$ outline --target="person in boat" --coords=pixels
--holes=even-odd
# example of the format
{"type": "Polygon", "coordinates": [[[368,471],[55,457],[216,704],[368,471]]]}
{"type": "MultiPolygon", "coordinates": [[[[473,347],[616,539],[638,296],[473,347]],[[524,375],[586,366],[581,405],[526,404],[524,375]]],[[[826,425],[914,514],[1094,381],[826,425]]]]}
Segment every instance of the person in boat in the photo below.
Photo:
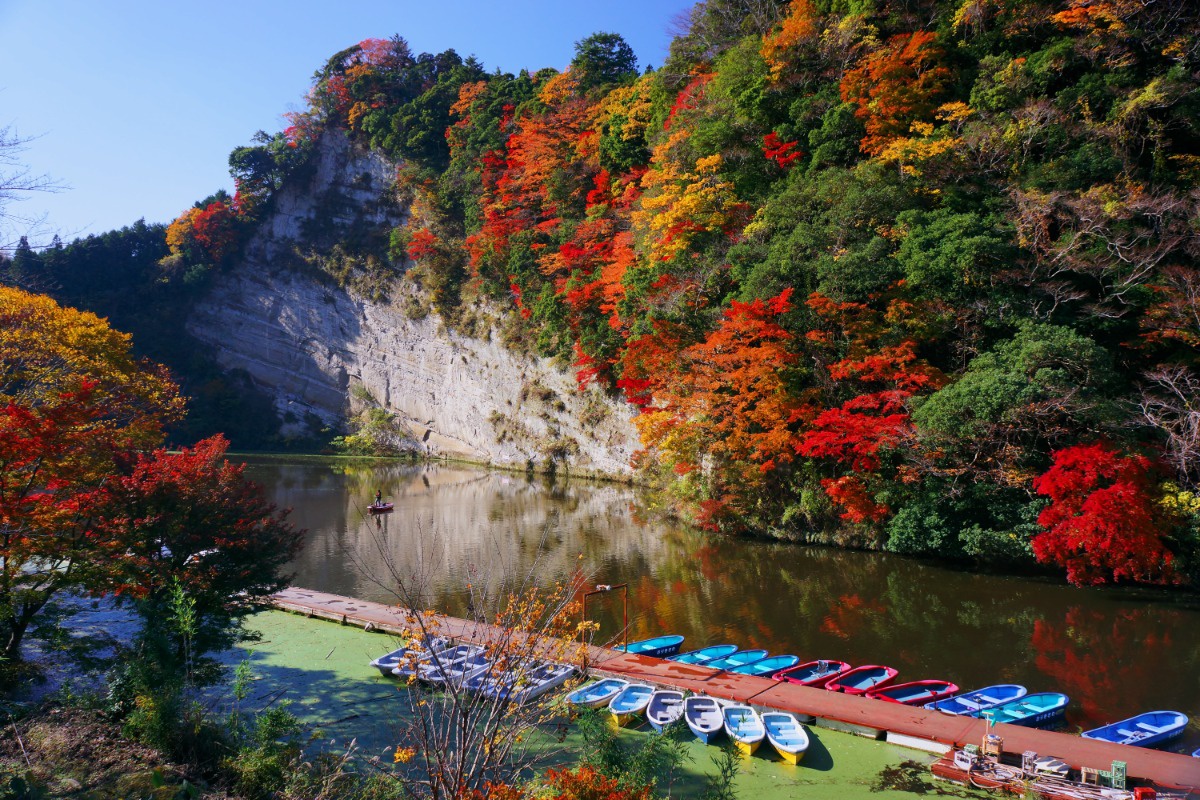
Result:
{"type": "Polygon", "coordinates": [[[381,490],[377,490],[375,497],[375,501],[374,505],[378,507],[378,506],[382,506],[382,495],[381,490]]]}

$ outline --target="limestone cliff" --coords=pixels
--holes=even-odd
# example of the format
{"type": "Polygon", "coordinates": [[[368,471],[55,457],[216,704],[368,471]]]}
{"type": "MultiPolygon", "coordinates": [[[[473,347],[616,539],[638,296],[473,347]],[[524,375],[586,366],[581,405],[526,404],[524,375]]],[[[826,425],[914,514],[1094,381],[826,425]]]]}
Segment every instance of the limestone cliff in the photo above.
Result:
{"type": "MultiPolygon", "coordinates": [[[[627,475],[636,438],[628,408],[596,391],[578,392],[573,376],[538,358],[509,350],[492,337],[475,338],[450,332],[434,312],[412,319],[395,301],[372,301],[296,265],[296,251],[312,245],[312,229],[366,224],[384,228],[405,223],[407,210],[392,199],[394,166],[376,154],[356,148],[336,133],[323,140],[309,179],[281,189],[270,214],[252,240],[241,263],[216,278],[213,287],[188,320],[188,331],[211,348],[223,367],[244,369],[274,400],[286,429],[297,433],[315,425],[337,428],[366,401],[398,415],[407,424],[412,448],[426,455],[461,457],[509,466],[564,467],[572,471],[627,475]],[[328,197],[336,195],[338,211],[330,215],[328,197]]],[[[388,296],[400,299],[413,289],[399,278],[388,296]]]]}

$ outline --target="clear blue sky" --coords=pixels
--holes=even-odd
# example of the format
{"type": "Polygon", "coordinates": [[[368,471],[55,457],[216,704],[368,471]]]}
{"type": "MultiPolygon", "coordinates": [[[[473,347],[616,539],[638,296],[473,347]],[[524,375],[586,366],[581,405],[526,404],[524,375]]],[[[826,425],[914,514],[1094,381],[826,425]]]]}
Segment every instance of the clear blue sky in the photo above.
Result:
{"type": "Polygon", "coordinates": [[[47,173],[71,188],[55,195],[36,195],[10,209],[26,216],[47,213],[50,228],[66,239],[121,227],[143,217],[149,222],[170,221],[184,209],[219,188],[233,189],[227,170],[227,154],[259,130],[279,131],[282,113],[299,108],[313,73],[330,55],[365,38],[404,35],[415,53],[454,49],[464,57],[475,54],[490,72],[567,66],[576,41],[598,31],[618,32],[631,44],[642,66],[663,64],[671,19],[694,4],[689,0],[435,0],[271,1],[261,0],[182,2],[171,0],[0,0],[0,28],[5,34],[0,53],[0,125],[11,124],[23,137],[36,137],[22,158],[37,173],[47,173]]]}

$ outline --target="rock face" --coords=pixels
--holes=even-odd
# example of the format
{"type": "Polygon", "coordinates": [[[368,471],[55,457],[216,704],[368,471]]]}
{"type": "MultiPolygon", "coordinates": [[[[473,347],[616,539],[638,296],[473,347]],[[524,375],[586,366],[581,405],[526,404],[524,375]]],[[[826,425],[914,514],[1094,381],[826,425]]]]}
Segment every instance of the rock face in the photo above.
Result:
{"type": "Polygon", "coordinates": [[[323,142],[312,182],[306,187],[287,187],[277,196],[274,211],[247,248],[245,261],[219,277],[187,322],[188,331],[210,347],[223,367],[244,369],[274,399],[286,430],[297,434],[315,426],[343,427],[348,416],[371,402],[399,416],[407,425],[412,447],[425,455],[461,457],[508,466],[560,467],[575,472],[627,475],[636,437],[628,407],[595,391],[579,392],[572,375],[555,368],[548,360],[516,353],[492,338],[471,338],[448,331],[435,313],[413,320],[394,303],[373,303],[308,273],[281,267],[320,206],[314,199],[333,189],[353,201],[358,213],[387,226],[403,223],[407,211],[387,201],[395,168],[377,155],[355,149],[339,136],[323,142]]]}

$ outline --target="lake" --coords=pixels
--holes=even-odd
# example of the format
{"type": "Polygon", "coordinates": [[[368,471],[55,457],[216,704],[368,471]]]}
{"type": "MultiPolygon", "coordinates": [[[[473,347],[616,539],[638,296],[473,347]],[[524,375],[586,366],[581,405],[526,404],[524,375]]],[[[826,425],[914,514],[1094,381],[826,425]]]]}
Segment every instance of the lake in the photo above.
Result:
{"type": "MultiPolygon", "coordinates": [[[[995,683],[1022,683],[1032,691],[1063,691],[1071,697],[1069,725],[1092,727],[1144,711],[1172,708],[1192,716],[1188,752],[1200,744],[1200,603],[1194,595],[1152,590],[1082,589],[1043,579],[972,573],[887,554],[715,537],[657,517],[639,506],[638,492],[628,486],[536,477],[445,465],[374,466],[250,459],[247,472],[280,506],[293,508],[291,522],[308,530],[306,548],[294,564],[295,585],[380,602],[395,602],[393,575],[422,577],[429,589],[421,603],[447,614],[467,616],[470,585],[499,588],[534,570],[544,580],[568,576],[580,565],[593,583],[628,584],[630,640],[666,633],[685,634],[685,649],[724,642],[802,656],[896,667],[902,680],[945,678],[968,690],[995,683]],[[394,513],[372,517],[366,511],[377,489],[397,504],[394,513]]],[[[622,626],[621,596],[616,592],[589,598],[589,617],[601,623],[600,638],[612,638],[622,626]]]]}

